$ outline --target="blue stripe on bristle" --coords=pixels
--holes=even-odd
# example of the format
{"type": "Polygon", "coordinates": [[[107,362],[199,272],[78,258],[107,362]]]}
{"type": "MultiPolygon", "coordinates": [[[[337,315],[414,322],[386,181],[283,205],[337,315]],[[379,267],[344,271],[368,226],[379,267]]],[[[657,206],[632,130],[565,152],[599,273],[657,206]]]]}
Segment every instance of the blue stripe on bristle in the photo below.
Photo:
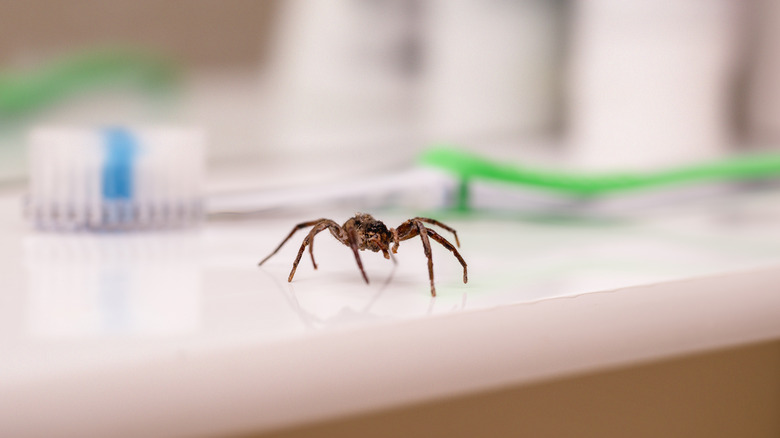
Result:
{"type": "Polygon", "coordinates": [[[133,195],[133,168],[134,160],[137,150],[137,143],[135,137],[127,129],[114,127],[104,130],[104,142],[105,157],[102,172],[102,194],[104,199],[117,200],[130,200],[133,195]]]}

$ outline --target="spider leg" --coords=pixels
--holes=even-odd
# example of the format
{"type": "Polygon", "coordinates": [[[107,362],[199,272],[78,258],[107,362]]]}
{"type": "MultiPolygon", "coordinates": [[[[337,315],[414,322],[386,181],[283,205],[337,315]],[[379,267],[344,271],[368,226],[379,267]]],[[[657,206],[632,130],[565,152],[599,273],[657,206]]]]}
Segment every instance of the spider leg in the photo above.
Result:
{"type": "Polygon", "coordinates": [[[393,244],[391,250],[392,254],[398,253],[397,252],[397,250],[399,246],[399,236],[398,231],[394,228],[390,228],[389,231],[391,232],[393,239],[393,244]]]}
{"type": "Polygon", "coordinates": [[[436,294],[434,283],[433,263],[430,242],[428,238],[427,228],[420,221],[415,221],[414,224],[418,230],[413,234],[418,234],[420,237],[423,245],[424,253],[427,258],[428,262],[428,268],[431,290],[431,294],[434,298],[436,294]]]}
{"type": "Polygon", "coordinates": [[[328,226],[317,230],[311,238],[309,245],[309,252],[314,269],[316,270],[318,267],[315,261],[313,253],[314,237],[319,233],[327,229],[335,230],[336,234],[341,234],[341,227],[335,222],[331,220],[321,220],[321,222],[327,222],[328,226]]]}
{"type": "Polygon", "coordinates": [[[413,218],[404,222],[393,230],[395,231],[394,240],[398,235],[398,240],[399,242],[416,236],[417,229],[416,226],[413,226],[413,218]]]}
{"type": "Polygon", "coordinates": [[[288,235],[278,246],[274,251],[258,263],[258,267],[264,263],[279,251],[286,242],[299,230],[319,223],[324,221],[328,221],[328,219],[319,219],[316,220],[300,223],[296,225],[288,235]]]}
{"type": "Polygon", "coordinates": [[[309,252],[313,267],[315,270],[318,269],[313,253],[313,246],[314,240],[313,237],[309,245],[309,252]]]}
{"type": "Polygon", "coordinates": [[[434,240],[440,244],[453,253],[453,254],[459,261],[463,268],[463,282],[467,283],[468,279],[467,274],[467,264],[454,246],[448,241],[443,237],[437,233],[433,230],[426,228],[428,235],[434,240]]]}
{"type": "Polygon", "coordinates": [[[313,238],[316,234],[329,227],[332,226],[329,220],[320,220],[312,229],[304,239],[301,246],[299,250],[291,271],[288,277],[288,282],[291,282],[297,269],[299,263],[305,249],[307,245],[311,243],[313,238]]]}
{"type": "Polygon", "coordinates": [[[351,227],[345,231],[347,231],[347,235],[348,243],[352,250],[356,260],[357,264],[366,283],[370,283],[366,274],[359,254],[358,241],[358,237],[356,231],[351,227]]]}
{"type": "Polygon", "coordinates": [[[441,222],[434,219],[423,217],[415,217],[413,220],[419,221],[435,225],[440,227],[452,233],[454,236],[457,247],[460,247],[460,245],[456,230],[452,228],[441,222]]]}

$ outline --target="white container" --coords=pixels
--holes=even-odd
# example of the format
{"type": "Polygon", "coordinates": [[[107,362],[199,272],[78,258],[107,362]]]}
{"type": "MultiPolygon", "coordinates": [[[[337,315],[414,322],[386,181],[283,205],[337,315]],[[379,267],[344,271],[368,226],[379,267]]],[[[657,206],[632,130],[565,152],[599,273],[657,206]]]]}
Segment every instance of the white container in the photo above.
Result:
{"type": "Polygon", "coordinates": [[[424,47],[422,51],[424,62],[420,103],[423,138],[429,142],[453,142],[472,145],[493,141],[549,134],[555,125],[560,78],[563,8],[560,2],[540,0],[494,1],[468,0],[432,0],[425,3],[424,47]]]}
{"type": "Polygon", "coordinates": [[[413,156],[411,121],[412,74],[409,62],[413,34],[411,2],[387,0],[320,0],[313,2],[305,0],[282,1],[278,30],[271,55],[269,83],[271,106],[268,154],[286,160],[338,164],[359,161],[362,170],[392,166],[413,156]]]}
{"type": "Polygon", "coordinates": [[[570,75],[570,125],[574,164],[589,169],[652,169],[716,158],[726,153],[732,139],[731,120],[737,62],[741,5],[739,0],[580,0],[575,3],[572,61],[570,75]]]}

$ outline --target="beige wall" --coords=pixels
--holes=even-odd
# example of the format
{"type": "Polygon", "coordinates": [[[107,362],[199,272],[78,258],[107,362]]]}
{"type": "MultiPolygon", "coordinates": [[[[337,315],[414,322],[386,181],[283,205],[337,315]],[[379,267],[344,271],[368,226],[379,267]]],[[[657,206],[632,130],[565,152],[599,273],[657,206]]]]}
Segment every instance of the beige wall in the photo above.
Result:
{"type": "Polygon", "coordinates": [[[232,67],[255,66],[264,49],[263,43],[268,33],[275,2],[248,0],[58,0],[3,0],[0,4],[0,67],[22,64],[28,60],[94,45],[131,44],[151,47],[188,65],[199,67],[232,67]]]}

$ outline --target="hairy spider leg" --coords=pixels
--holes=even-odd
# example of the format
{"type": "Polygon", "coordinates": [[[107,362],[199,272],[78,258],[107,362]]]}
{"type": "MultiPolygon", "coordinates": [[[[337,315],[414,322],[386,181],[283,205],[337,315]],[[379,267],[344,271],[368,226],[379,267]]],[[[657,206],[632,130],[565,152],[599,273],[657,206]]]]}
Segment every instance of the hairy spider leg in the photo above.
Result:
{"type": "Polygon", "coordinates": [[[459,261],[463,268],[463,282],[467,283],[468,279],[467,274],[467,264],[453,245],[443,237],[437,233],[433,230],[426,228],[428,235],[434,240],[440,244],[453,253],[453,254],[459,261]]]}
{"type": "Polygon", "coordinates": [[[423,217],[415,217],[413,220],[419,221],[432,224],[440,227],[452,233],[454,236],[457,247],[460,247],[460,245],[456,230],[452,228],[441,222],[434,219],[423,217]]]}
{"type": "Polygon", "coordinates": [[[313,237],[318,233],[330,227],[335,226],[340,228],[336,223],[330,220],[326,219],[322,219],[314,225],[314,227],[307,235],[304,239],[299,250],[295,260],[291,271],[288,277],[288,282],[291,282],[297,269],[298,265],[307,245],[310,245],[313,240],[313,237]]]}
{"type": "Polygon", "coordinates": [[[390,228],[389,230],[391,233],[393,237],[393,244],[391,250],[393,254],[397,253],[397,252],[399,245],[399,235],[398,231],[394,228],[390,228]]]}
{"type": "Polygon", "coordinates": [[[326,229],[330,229],[335,238],[342,243],[347,244],[346,237],[345,239],[343,228],[336,223],[335,221],[322,219],[321,222],[327,222],[329,226],[321,228],[317,227],[317,231],[313,234],[310,242],[309,243],[309,252],[314,270],[319,269],[315,261],[313,253],[314,238],[315,238],[317,234],[326,229]]]}
{"type": "Polygon", "coordinates": [[[435,297],[436,295],[434,283],[433,266],[432,253],[430,243],[428,238],[427,229],[422,223],[422,222],[412,219],[405,222],[400,226],[398,227],[399,239],[402,241],[408,240],[419,235],[422,242],[424,253],[428,261],[428,268],[431,287],[431,295],[435,297]]]}
{"type": "Polygon", "coordinates": [[[324,221],[328,221],[328,219],[319,219],[300,223],[294,226],[292,230],[284,240],[279,244],[277,248],[257,264],[259,266],[263,264],[280,250],[287,241],[299,230],[319,223],[324,221]]]}
{"type": "Polygon", "coordinates": [[[420,221],[416,221],[415,224],[417,227],[419,235],[421,239],[423,245],[424,253],[428,260],[428,269],[430,281],[431,291],[432,296],[436,296],[434,281],[432,253],[430,242],[428,238],[427,229],[420,221]]]}
{"type": "Polygon", "coordinates": [[[352,250],[356,260],[357,264],[366,283],[369,284],[369,281],[364,269],[359,253],[359,248],[358,243],[359,239],[357,235],[357,231],[353,227],[349,226],[350,227],[345,227],[347,234],[349,246],[350,246],[352,250]]]}
{"type": "Polygon", "coordinates": [[[463,267],[464,271],[463,279],[465,284],[467,281],[467,265],[465,261],[454,246],[447,240],[433,230],[424,226],[423,222],[433,223],[453,232],[457,240],[456,232],[445,225],[431,219],[425,218],[415,218],[406,221],[398,227],[396,232],[399,241],[407,240],[419,235],[422,241],[425,255],[428,259],[429,275],[431,283],[431,290],[432,296],[436,296],[434,284],[432,253],[428,237],[434,240],[453,253],[463,267]]]}

